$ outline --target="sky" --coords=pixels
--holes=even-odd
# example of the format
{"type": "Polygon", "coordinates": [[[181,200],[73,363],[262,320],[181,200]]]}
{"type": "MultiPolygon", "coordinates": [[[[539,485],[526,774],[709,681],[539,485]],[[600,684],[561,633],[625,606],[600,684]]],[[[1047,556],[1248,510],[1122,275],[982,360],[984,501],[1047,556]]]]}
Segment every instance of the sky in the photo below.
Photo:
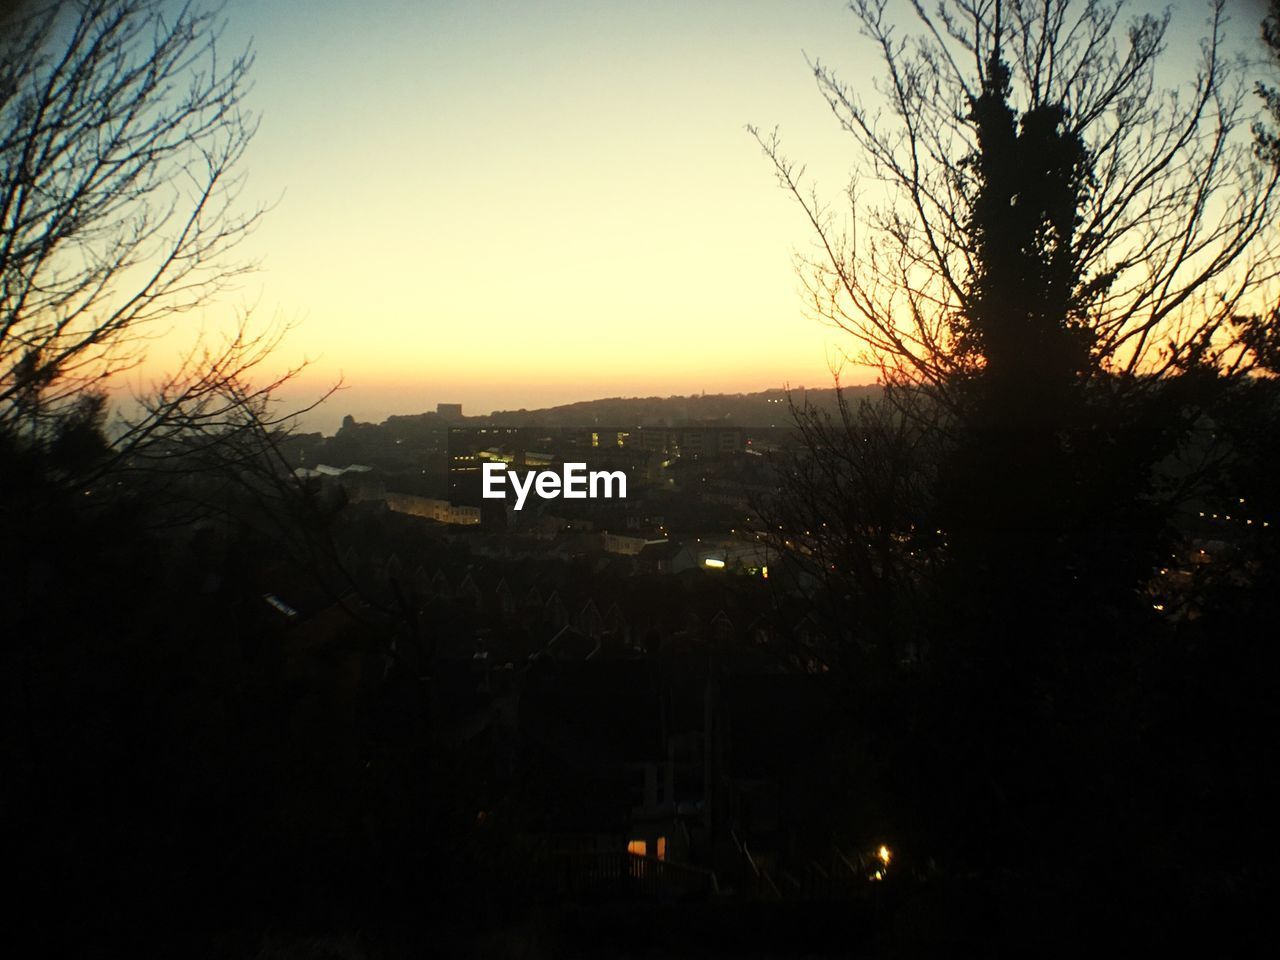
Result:
{"type": "MultiPolygon", "coordinates": [[[[310,428],[332,430],[345,413],[373,421],[456,401],[473,414],[602,397],[751,391],[784,385],[827,385],[849,339],[805,314],[792,255],[813,243],[802,210],[777,187],[770,164],[744,126],[780,127],[787,153],[805,164],[825,195],[838,196],[853,166],[852,146],[816,89],[805,55],[830,63],[854,86],[870,94],[876,56],[840,0],[594,0],[397,2],[278,4],[229,0],[226,45],[232,49],[251,40],[257,56],[248,106],[261,113],[261,127],[246,156],[247,200],[274,204],[247,248],[262,266],[204,320],[212,327],[229,311],[252,306],[257,321],[297,323],[280,353],[280,363],[306,358],[311,364],[285,396],[302,400],[341,378],[346,388],[306,422],[310,428]]],[[[162,341],[139,378],[171,361],[197,328],[187,325],[162,341]]],[[[869,372],[846,366],[846,382],[865,382],[869,372]]]]}
{"type": "MultiPolygon", "coordinates": [[[[331,429],[345,413],[376,420],[454,400],[473,413],[602,397],[748,390],[828,382],[843,338],[804,315],[791,251],[809,244],[802,213],[776,186],[771,166],[745,128],[748,123],[795,132],[795,151],[833,157],[848,149],[807,68],[805,51],[857,64],[856,24],[837,2],[616,2],[580,2],[229,4],[228,44],[251,38],[257,54],[249,103],[263,118],[246,158],[250,198],[275,203],[249,246],[263,265],[228,302],[235,307],[252,304],[259,319],[296,321],[281,357],[311,359],[299,396],[341,377],[347,388],[314,420],[331,429]]],[[[847,164],[830,164],[833,193],[847,178],[847,164]]]]}

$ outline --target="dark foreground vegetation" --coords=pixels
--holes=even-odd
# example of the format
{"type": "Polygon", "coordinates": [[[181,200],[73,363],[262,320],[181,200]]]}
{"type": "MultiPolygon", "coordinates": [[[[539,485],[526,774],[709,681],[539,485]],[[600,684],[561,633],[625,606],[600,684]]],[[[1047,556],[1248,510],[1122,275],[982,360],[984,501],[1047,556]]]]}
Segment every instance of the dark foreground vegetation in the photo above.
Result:
{"type": "MultiPolygon", "coordinates": [[[[1178,101],[1154,86],[1168,18],[1141,17],[1127,30],[1111,7],[955,2],[949,18],[916,21],[921,42],[900,47],[878,3],[857,0],[852,9],[886,60],[891,133],[823,66],[816,81],[859,148],[896,193],[871,216],[870,247],[845,246],[774,138],[760,138],[784,186],[802,201],[828,258],[808,266],[816,308],[857,337],[881,372],[881,391],[833,410],[795,405],[796,441],[767,454],[771,486],[742,521],[771,549],[768,576],[618,565],[574,531],[539,553],[477,548],[451,525],[396,511],[358,487],[300,472],[272,388],[254,376],[275,341],[242,330],[112,419],[101,387],[134,360],[144,325],[201,304],[239,269],[224,258],[256,217],[236,216],[231,175],[254,126],[239,108],[249,58],[212,59],[212,19],[192,10],[166,21],[149,3],[86,3],[78,21],[14,18],[0,86],[0,704],[7,939],[49,956],[365,957],[904,956],[1147,954],[1253,955],[1269,926],[1276,778],[1280,387],[1274,307],[1277,95],[1265,76],[1257,128],[1220,48],[1221,7],[1213,4],[1202,69],[1178,101]],[[171,198],[172,163],[196,155],[199,190],[171,198]],[[165,93],[194,59],[209,66],[176,105],[165,93]],[[111,294],[155,260],[132,298],[111,294]]],[[[1275,5],[1263,37],[1276,48],[1275,5]]]]}

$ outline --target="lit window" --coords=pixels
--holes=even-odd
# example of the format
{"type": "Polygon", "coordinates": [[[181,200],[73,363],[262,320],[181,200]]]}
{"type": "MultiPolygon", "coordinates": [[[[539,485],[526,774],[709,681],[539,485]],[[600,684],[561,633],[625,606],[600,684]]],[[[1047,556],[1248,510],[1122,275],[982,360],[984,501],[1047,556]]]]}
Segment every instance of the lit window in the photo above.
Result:
{"type": "Polygon", "coordinates": [[[647,844],[645,840],[636,839],[629,842],[627,847],[628,853],[638,856],[645,856],[647,853],[647,844]]]}
{"type": "Polygon", "coordinates": [[[657,838],[656,845],[656,855],[659,860],[665,860],[666,854],[666,839],[664,835],[657,838]]]}

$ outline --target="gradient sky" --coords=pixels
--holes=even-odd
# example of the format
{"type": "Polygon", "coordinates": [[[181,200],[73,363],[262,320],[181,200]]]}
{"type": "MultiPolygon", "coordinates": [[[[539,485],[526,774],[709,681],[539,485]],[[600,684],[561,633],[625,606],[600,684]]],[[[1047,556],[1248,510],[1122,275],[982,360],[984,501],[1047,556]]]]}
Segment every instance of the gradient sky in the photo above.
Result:
{"type": "MultiPolygon", "coordinates": [[[[262,112],[262,125],[247,157],[250,198],[279,201],[250,243],[264,267],[237,294],[260,318],[298,320],[281,359],[311,358],[313,365],[299,383],[303,394],[342,376],[349,387],[307,425],[328,430],[348,411],[365,420],[433,408],[437,401],[462,401],[469,413],[608,396],[756,390],[783,384],[826,385],[845,338],[804,315],[791,253],[812,242],[801,212],[776,186],[771,167],[743,126],[780,127],[789,153],[806,163],[830,197],[844,186],[852,161],[851,147],[816,90],[804,54],[820,58],[867,92],[878,63],[839,0],[793,0],[400,2],[272,4],[230,0],[227,43],[252,41],[257,53],[250,107],[262,112]]],[[[155,350],[150,366],[163,364],[191,332],[188,328],[155,350]]],[[[847,368],[845,378],[858,383],[868,374],[847,368]]]]}

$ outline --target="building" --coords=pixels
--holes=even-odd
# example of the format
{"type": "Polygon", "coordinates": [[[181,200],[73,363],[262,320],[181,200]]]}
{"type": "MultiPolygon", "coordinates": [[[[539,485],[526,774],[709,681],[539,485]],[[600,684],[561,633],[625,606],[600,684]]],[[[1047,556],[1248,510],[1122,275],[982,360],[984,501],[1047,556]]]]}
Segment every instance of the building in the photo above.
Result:
{"type": "Polygon", "coordinates": [[[481,523],[481,512],[479,507],[452,504],[448,501],[403,493],[387,492],[386,497],[387,507],[393,511],[449,524],[464,525],[475,525],[481,523]]]}
{"type": "Polygon", "coordinates": [[[659,428],[643,428],[640,432],[641,445],[644,450],[672,457],[709,458],[731,455],[745,450],[744,432],[741,427],[721,426],[697,426],[693,427],[659,428]]]}
{"type": "Polygon", "coordinates": [[[605,552],[626,556],[638,556],[649,545],[667,543],[667,538],[652,539],[639,536],[628,536],[605,532],[603,536],[602,548],[605,552]]]}

